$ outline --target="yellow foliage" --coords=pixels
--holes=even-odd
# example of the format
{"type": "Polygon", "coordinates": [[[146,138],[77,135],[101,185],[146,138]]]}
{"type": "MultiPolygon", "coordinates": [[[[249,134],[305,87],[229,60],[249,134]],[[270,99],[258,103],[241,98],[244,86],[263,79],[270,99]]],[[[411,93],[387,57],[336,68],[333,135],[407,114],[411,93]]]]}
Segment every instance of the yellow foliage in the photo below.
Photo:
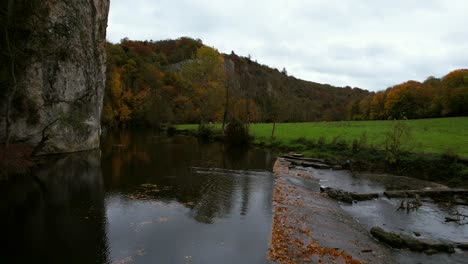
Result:
{"type": "Polygon", "coordinates": [[[115,70],[112,76],[112,80],[111,91],[113,97],[116,98],[120,98],[120,97],[122,93],[122,86],[121,79],[119,71],[115,70]]]}
{"type": "Polygon", "coordinates": [[[119,114],[118,112],[119,117],[119,121],[122,123],[125,123],[130,120],[131,114],[132,112],[126,104],[122,104],[122,105],[119,109],[119,114]]]}

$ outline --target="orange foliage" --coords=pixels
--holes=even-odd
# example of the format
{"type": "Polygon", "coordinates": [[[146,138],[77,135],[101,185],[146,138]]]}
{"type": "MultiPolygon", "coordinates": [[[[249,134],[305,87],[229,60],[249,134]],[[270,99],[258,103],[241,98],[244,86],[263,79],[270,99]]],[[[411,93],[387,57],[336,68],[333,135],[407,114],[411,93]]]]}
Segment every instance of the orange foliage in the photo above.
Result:
{"type": "Polygon", "coordinates": [[[468,69],[459,69],[451,72],[446,75],[442,80],[443,84],[447,86],[449,88],[455,88],[463,86],[468,86],[468,69]]]}
{"type": "Polygon", "coordinates": [[[397,85],[390,89],[386,93],[386,98],[384,108],[384,112],[386,117],[392,119],[397,119],[412,118],[416,117],[415,110],[416,112],[417,95],[419,91],[422,87],[421,83],[414,81],[409,81],[402,84],[397,85]]]}

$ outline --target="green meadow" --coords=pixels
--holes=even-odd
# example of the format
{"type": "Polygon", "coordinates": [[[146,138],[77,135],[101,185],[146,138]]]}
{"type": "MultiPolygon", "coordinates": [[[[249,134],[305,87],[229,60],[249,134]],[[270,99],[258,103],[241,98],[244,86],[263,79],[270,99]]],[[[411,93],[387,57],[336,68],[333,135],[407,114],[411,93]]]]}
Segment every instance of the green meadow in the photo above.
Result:
{"type": "MultiPolygon", "coordinates": [[[[296,144],[291,141],[299,139],[304,139],[314,141],[321,139],[328,143],[338,139],[347,141],[349,144],[355,139],[360,139],[364,133],[367,140],[367,144],[379,148],[383,148],[382,144],[385,138],[385,132],[390,130],[396,121],[342,121],[338,122],[321,122],[299,123],[280,123],[276,124],[275,137],[276,142],[286,146],[296,144]]],[[[456,117],[454,118],[443,118],[411,120],[399,121],[404,122],[410,127],[412,148],[413,152],[428,153],[443,153],[448,152],[455,153],[463,157],[468,157],[468,117],[456,117]]],[[[250,134],[255,137],[255,143],[270,143],[272,124],[259,123],[250,125],[250,134]]],[[[176,129],[196,129],[199,125],[179,125],[176,129]]],[[[221,126],[219,124],[209,125],[214,129],[219,129],[221,126]]]]}

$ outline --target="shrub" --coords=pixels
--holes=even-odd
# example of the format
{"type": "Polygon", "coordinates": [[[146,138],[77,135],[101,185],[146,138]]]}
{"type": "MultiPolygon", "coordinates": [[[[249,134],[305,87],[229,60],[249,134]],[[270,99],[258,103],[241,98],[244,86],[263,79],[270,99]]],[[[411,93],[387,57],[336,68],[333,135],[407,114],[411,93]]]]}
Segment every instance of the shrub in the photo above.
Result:
{"type": "Polygon", "coordinates": [[[411,150],[412,139],[411,132],[410,128],[405,121],[395,121],[390,130],[386,132],[384,136],[384,143],[386,156],[386,160],[389,164],[393,165],[398,163],[403,156],[411,150]]]}
{"type": "Polygon", "coordinates": [[[325,137],[321,136],[317,141],[317,146],[319,147],[323,147],[326,143],[325,137]]]}
{"type": "Polygon", "coordinates": [[[204,140],[208,140],[212,138],[215,133],[211,128],[207,126],[201,125],[198,130],[198,137],[204,140]]]}
{"type": "Polygon", "coordinates": [[[166,134],[169,136],[174,136],[177,131],[176,127],[175,127],[171,125],[169,126],[168,126],[166,130],[166,134]]]}
{"type": "Polygon", "coordinates": [[[332,149],[339,150],[344,150],[348,148],[348,143],[342,138],[338,136],[335,136],[330,144],[330,146],[332,149]]]}
{"type": "Polygon", "coordinates": [[[232,119],[226,127],[224,133],[225,141],[237,144],[248,144],[250,141],[250,137],[246,128],[245,127],[243,122],[238,119],[234,118],[236,119],[232,119]]]}
{"type": "Polygon", "coordinates": [[[298,145],[303,146],[307,148],[314,148],[315,146],[315,142],[312,140],[307,139],[303,137],[302,137],[295,139],[291,140],[291,143],[295,145],[298,145]]]}
{"type": "Polygon", "coordinates": [[[354,139],[352,143],[352,150],[354,153],[358,152],[367,148],[367,136],[366,132],[364,132],[360,135],[362,136],[358,139],[354,139]]]}

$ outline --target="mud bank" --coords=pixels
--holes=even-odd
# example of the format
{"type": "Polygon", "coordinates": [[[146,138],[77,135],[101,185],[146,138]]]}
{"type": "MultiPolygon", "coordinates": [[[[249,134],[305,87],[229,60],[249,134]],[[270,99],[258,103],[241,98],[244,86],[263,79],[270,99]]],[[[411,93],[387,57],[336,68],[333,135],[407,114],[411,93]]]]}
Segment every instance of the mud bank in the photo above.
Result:
{"type": "Polygon", "coordinates": [[[272,227],[272,233],[269,252],[269,259],[274,263],[396,263],[392,255],[392,250],[374,240],[365,229],[335,202],[320,192],[319,180],[313,177],[311,172],[292,167],[289,162],[280,157],[274,165],[275,187],[273,197],[273,205],[274,209],[272,227]]]}

